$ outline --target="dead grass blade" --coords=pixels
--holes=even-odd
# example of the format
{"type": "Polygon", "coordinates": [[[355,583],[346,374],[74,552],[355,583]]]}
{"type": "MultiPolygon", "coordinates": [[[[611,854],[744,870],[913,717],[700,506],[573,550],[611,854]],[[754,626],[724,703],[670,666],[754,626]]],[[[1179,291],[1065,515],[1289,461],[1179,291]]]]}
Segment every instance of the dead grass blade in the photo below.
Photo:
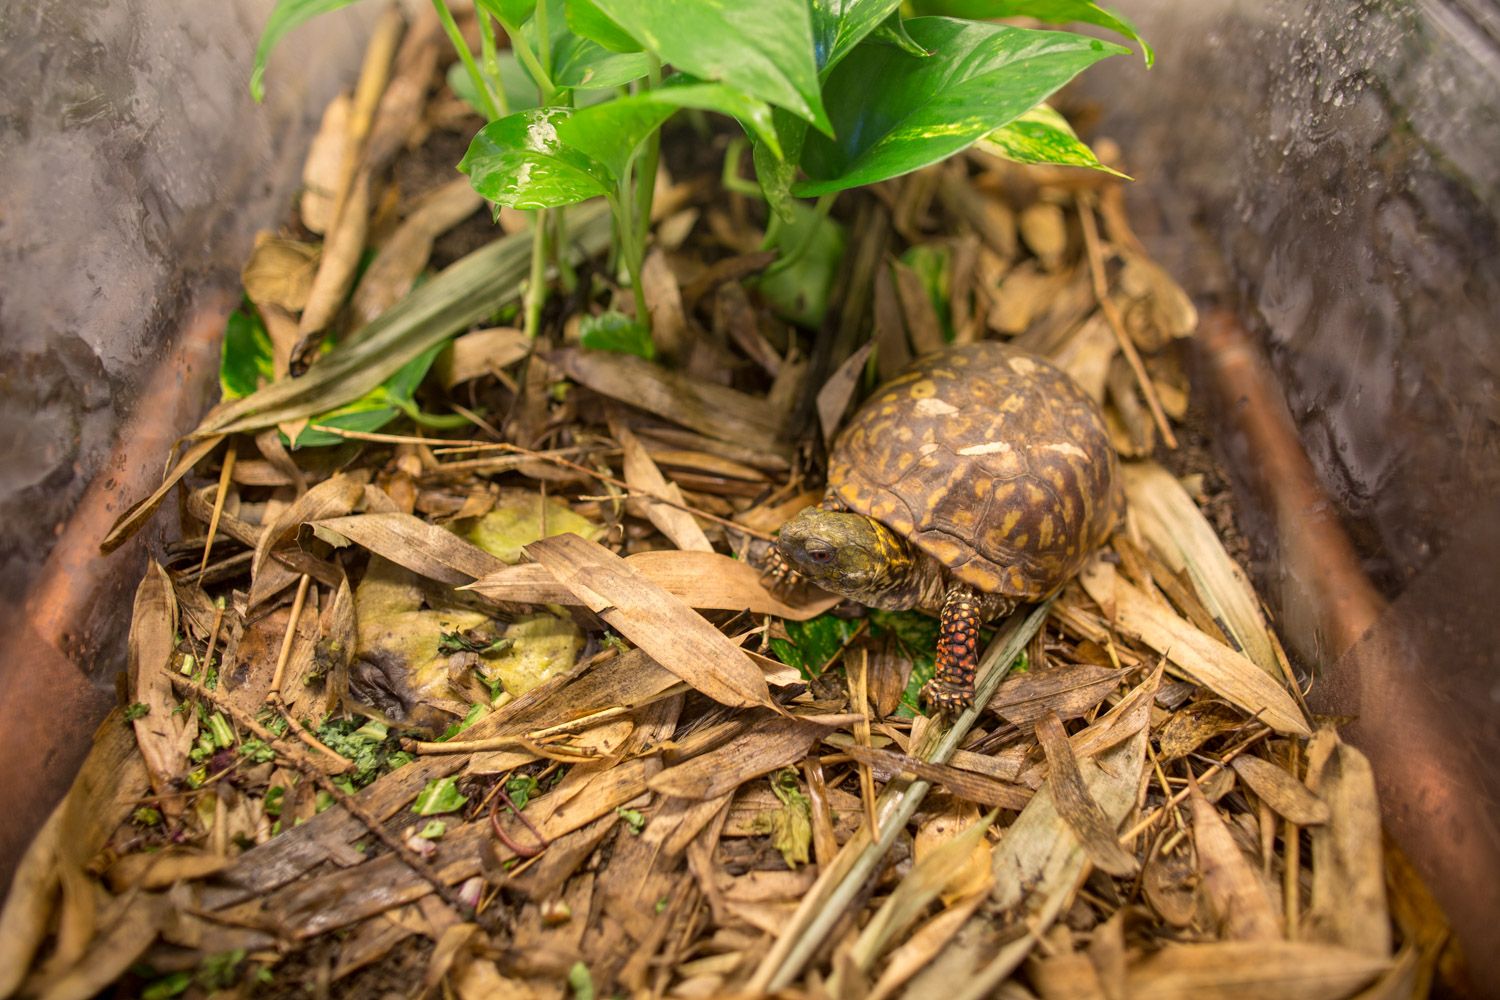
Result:
{"type": "Polygon", "coordinates": [[[1176,478],[1154,462],[1127,463],[1121,467],[1129,504],[1147,544],[1172,571],[1186,571],[1198,595],[1217,623],[1226,629],[1243,653],[1271,676],[1281,678],[1281,672],[1257,598],[1243,571],[1229,556],[1211,525],[1176,478]]]}
{"type": "MultiPolygon", "coordinates": [[[[907,931],[921,916],[930,904],[969,868],[975,849],[983,845],[985,834],[998,814],[993,811],[976,820],[960,833],[943,842],[919,859],[865,926],[851,948],[850,959],[861,972],[868,973],[894,940],[907,931]]],[[[829,987],[834,996],[842,995],[843,979],[836,970],[829,987]]]]}
{"type": "Polygon", "coordinates": [[[445,529],[408,514],[389,512],[336,517],[312,522],[318,528],[336,533],[362,547],[422,576],[455,586],[466,584],[504,569],[505,565],[501,560],[445,529]]]}
{"type": "Polygon", "coordinates": [[[1117,579],[1112,593],[1117,606],[1116,627],[1164,655],[1193,681],[1207,687],[1278,732],[1300,736],[1310,736],[1310,731],[1292,697],[1256,665],[1229,647],[1206,636],[1170,609],[1163,606],[1123,579],[1117,579]]]}
{"type": "Polygon", "coordinates": [[[669,482],[636,436],[620,421],[611,421],[611,432],[623,450],[624,479],[631,489],[643,493],[648,497],[664,497],[676,503],[675,507],[647,499],[641,501],[647,518],[681,550],[705,552],[713,552],[713,547],[693,516],[680,508],[686,503],[678,486],[669,482]]]}
{"type": "MultiPolygon", "coordinates": [[[[762,585],[760,571],[747,563],[716,553],[676,551],[652,551],[633,554],[625,560],[631,571],[694,608],[750,612],[756,614],[770,614],[799,621],[817,616],[838,603],[840,598],[817,591],[804,603],[790,605],[762,585]]],[[[527,564],[502,568],[464,588],[496,602],[573,604],[578,601],[573,592],[538,565],[527,564]]]]}
{"type": "Polygon", "coordinates": [[[224,435],[211,435],[192,444],[164,478],[163,482],[147,497],[131,506],[120,516],[100,543],[100,554],[109,554],[130,538],[155,511],[171,490],[197,463],[209,455],[224,439],[224,435]]]}
{"type": "Polygon", "coordinates": [[[308,292],[307,299],[299,321],[298,332],[304,340],[328,328],[343,304],[353,283],[365,245],[369,222],[372,180],[369,172],[361,171],[354,179],[334,225],[326,238],[316,275],[308,292]]]}
{"type": "Polygon", "coordinates": [[[798,719],[772,718],[758,723],[749,730],[720,747],[673,767],[663,770],[647,783],[651,789],[664,795],[701,800],[713,799],[732,791],[744,783],[802,760],[825,727],[798,719]]]}
{"type": "Polygon", "coordinates": [[[351,304],[356,323],[362,325],[370,322],[408,293],[426,265],[436,238],[477,211],[484,200],[463,177],[446,184],[425,196],[384,244],[364,273],[354,294],[351,304]]]}
{"type": "Polygon", "coordinates": [[[123,974],[156,938],[163,925],[171,919],[176,908],[165,894],[140,893],[126,899],[116,909],[115,917],[93,941],[86,955],[68,969],[55,977],[45,976],[27,990],[46,1000],[86,1000],[97,995],[123,974]]]}
{"type": "Polygon", "coordinates": [[[1046,756],[1049,772],[1047,785],[1058,813],[1067,824],[1092,863],[1103,871],[1122,878],[1133,877],[1139,869],[1136,860],[1120,846],[1115,827],[1098,803],[1089,794],[1062,723],[1055,713],[1049,712],[1036,721],[1036,734],[1046,756]]]}
{"type": "Polygon", "coordinates": [[[352,108],[352,97],[344,92],[330,102],[325,109],[318,132],[311,143],[302,174],[303,189],[299,206],[299,214],[303,225],[312,232],[323,235],[332,223],[338,188],[348,147],[348,123],[352,108]]]}
{"type": "MultiPolygon", "coordinates": [[[[493,314],[497,309],[517,299],[519,284],[529,268],[529,233],[498,240],[466,256],[424,284],[322,357],[300,378],[275,382],[244,398],[218,407],[207,416],[192,436],[199,438],[223,432],[250,431],[310,417],[356,400],[386,380],[410,360],[453,333],[493,314]]],[[[569,212],[569,244],[577,253],[596,254],[608,244],[611,224],[606,206],[585,204],[569,212]]]]}
{"type": "Polygon", "coordinates": [[[1299,826],[1316,826],[1328,822],[1331,814],[1328,805],[1281,767],[1265,759],[1249,755],[1242,755],[1234,760],[1231,765],[1245,785],[1279,815],[1299,826]]]}
{"type": "Polygon", "coordinates": [[[867,1000],[887,1000],[914,975],[929,964],[949,943],[989,895],[981,890],[959,900],[920,926],[901,944],[891,951],[878,979],[870,990],[867,1000]]]}
{"type": "Polygon", "coordinates": [[[633,356],[612,353],[571,350],[557,353],[552,360],[569,377],[600,394],[644,410],[714,438],[780,454],[787,450],[781,440],[784,417],[761,397],[701,381],[633,356]]]}
{"type": "Polygon", "coordinates": [[[1189,800],[1192,816],[1192,834],[1202,880],[1202,887],[1210,907],[1218,919],[1222,933],[1227,939],[1247,941],[1276,941],[1281,939],[1281,922],[1266,886],[1241,851],[1217,810],[1203,795],[1195,780],[1190,782],[1189,800]]]}
{"type": "Polygon", "coordinates": [[[1392,943],[1384,873],[1379,811],[1374,774],[1368,759],[1358,750],[1342,742],[1333,728],[1321,729],[1308,746],[1308,786],[1329,806],[1329,823],[1311,829],[1313,878],[1311,904],[1305,923],[1307,937],[1340,945],[1360,953],[1384,959],[1391,955],[1392,943]]]}
{"type": "Polygon", "coordinates": [[[562,535],[528,545],[526,552],[573,592],[576,597],[612,627],[690,685],[719,703],[739,707],[761,706],[776,709],[761,671],[747,655],[690,607],[631,568],[626,561],[600,545],[574,535],[562,535]]]}
{"type": "Polygon", "coordinates": [[[935,308],[919,275],[909,265],[893,260],[889,265],[895,277],[895,289],[902,311],[913,354],[918,357],[941,350],[946,346],[941,327],[935,308]]]}
{"type": "Polygon", "coordinates": [[[1129,996],[1147,996],[1160,1000],[1262,1000],[1271,996],[1281,1000],[1340,1000],[1373,981],[1388,967],[1388,962],[1346,949],[1302,942],[1258,941],[1199,944],[1171,944],[1128,969],[1127,984],[1129,996]]]}

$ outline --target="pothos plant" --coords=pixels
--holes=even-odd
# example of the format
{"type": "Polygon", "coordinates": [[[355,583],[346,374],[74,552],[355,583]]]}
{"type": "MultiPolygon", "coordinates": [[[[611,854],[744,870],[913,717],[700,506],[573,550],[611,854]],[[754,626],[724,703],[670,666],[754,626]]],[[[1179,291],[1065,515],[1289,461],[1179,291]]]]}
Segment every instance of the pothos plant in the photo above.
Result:
{"type": "MultiPolygon", "coordinates": [[[[432,0],[459,57],[448,82],[488,119],[457,166],[490,203],[536,212],[524,326],[534,335],[546,291],[545,268],[561,244],[563,207],[603,198],[613,212],[617,251],[633,291],[635,320],[615,314],[590,327],[598,345],[652,354],[641,276],[659,159],[661,126],[683,108],[726,116],[739,123],[753,149],[756,183],[727,180],[763,196],[771,210],[765,245],[782,251],[776,268],[795,262],[813,241],[838,192],[902,175],[945,159],[980,141],[1000,155],[1025,163],[1048,163],[1107,169],[1044,101],[1076,75],[1099,60],[1130,50],[1086,35],[997,24],[992,19],[1022,17],[1049,24],[1086,23],[1135,41],[1149,66],[1154,54],[1126,19],[1088,0],[476,0],[480,51],[471,53],[445,0],[432,0]]],[[[276,42],[297,23],[355,0],[279,0],[258,48],[251,90],[259,97],[267,59],[276,42]]]]}

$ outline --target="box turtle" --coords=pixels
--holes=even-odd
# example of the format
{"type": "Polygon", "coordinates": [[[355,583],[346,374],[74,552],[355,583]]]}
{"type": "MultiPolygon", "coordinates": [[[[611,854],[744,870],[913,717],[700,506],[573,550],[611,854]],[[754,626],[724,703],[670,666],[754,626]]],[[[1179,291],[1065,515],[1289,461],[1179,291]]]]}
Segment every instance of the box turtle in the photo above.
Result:
{"type": "Polygon", "coordinates": [[[802,510],[780,530],[771,573],[782,580],[795,576],[866,605],[887,610],[919,609],[940,617],[935,676],[923,691],[928,703],[939,710],[960,710],[972,703],[979,625],[1023,603],[1045,598],[1069,580],[1113,529],[1125,506],[1117,462],[1099,407],[1071,377],[1044,359],[995,342],[979,342],[928,355],[882,386],[860,407],[836,441],[830,457],[827,495],[820,505],[802,510]]]}

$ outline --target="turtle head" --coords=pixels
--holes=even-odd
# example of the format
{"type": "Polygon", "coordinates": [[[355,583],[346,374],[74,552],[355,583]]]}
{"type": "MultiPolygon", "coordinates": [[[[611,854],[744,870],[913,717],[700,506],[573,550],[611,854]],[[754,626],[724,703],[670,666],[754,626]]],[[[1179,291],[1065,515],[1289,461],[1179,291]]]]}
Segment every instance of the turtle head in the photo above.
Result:
{"type": "Polygon", "coordinates": [[[911,606],[901,598],[913,588],[914,562],[909,544],[881,523],[862,514],[808,507],[783,526],[776,543],[782,558],[800,575],[819,588],[871,606],[911,606]]]}

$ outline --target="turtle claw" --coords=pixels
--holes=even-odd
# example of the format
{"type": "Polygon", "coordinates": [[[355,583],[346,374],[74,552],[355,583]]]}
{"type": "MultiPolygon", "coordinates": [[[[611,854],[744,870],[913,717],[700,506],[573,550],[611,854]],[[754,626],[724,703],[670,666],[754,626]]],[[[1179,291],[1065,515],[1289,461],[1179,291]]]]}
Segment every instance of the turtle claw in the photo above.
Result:
{"type": "Polygon", "coordinates": [[[936,677],[924,686],[921,693],[924,702],[936,712],[956,715],[971,707],[974,697],[973,683],[965,685],[955,684],[946,679],[936,677]]]}
{"type": "Polygon", "coordinates": [[[779,550],[773,546],[770,550],[761,574],[761,582],[771,592],[784,594],[794,590],[801,581],[801,577],[783,556],[779,550]]]}

